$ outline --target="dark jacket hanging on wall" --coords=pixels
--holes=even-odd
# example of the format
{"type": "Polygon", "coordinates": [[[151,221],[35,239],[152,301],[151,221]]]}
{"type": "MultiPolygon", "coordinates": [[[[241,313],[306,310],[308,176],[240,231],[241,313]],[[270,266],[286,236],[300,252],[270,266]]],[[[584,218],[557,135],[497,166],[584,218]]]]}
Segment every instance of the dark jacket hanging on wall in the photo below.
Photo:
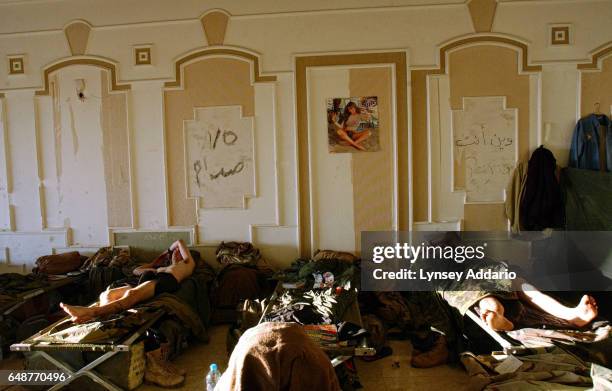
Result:
{"type": "Polygon", "coordinates": [[[521,226],[526,230],[531,231],[562,227],[565,219],[564,208],[560,187],[556,175],[556,160],[552,152],[540,145],[532,154],[528,164],[527,177],[520,205],[520,216],[521,226]]]}
{"type": "Polygon", "coordinates": [[[605,137],[606,163],[606,167],[607,171],[612,171],[612,122],[606,115],[600,114],[590,114],[577,122],[572,138],[570,153],[569,167],[594,170],[600,170],[600,162],[603,158],[600,154],[600,135],[601,127],[606,129],[605,137]]]}

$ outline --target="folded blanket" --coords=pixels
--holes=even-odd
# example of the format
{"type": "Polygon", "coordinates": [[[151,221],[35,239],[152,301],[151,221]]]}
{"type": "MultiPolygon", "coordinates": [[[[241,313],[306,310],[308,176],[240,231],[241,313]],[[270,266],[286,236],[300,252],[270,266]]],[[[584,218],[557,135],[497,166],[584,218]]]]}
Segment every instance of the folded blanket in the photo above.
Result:
{"type": "Polygon", "coordinates": [[[495,391],[508,390],[554,390],[585,389],[593,384],[589,372],[589,366],[574,356],[566,353],[559,348],[550,352],[516,357],[512,356],[507,359],[517,363],[514,368],[507,365],[504,361],[498,362],[491,356],[476,356],[468,352],[464,352],[460,359],[470,377],[464,389],[468,391],[487,390],[495,391]],[[506,369],[502,370],[505,365],[506,369]]]}
{"type": "Polygon", "coordinates": [[[200,317],[192,308],[174,295],[165,293],[155,297],[146,303],[146,306],[149,306],[157,308],[161,307],[162,308],[171,314],[174,315],[190,329],[194,336],[203,341],[208,341],[208,335],[200,317]]]}
{"type": "Polygon", "coordinates": [[[263,323],[246,331],[239,341],[231,355],[227,369],[217,385],[216,390],[295,390],[339,391],[340,387],[333,368],[329,359],[325,354],[305,333],[300,325],[293,323],[263,323]]]}

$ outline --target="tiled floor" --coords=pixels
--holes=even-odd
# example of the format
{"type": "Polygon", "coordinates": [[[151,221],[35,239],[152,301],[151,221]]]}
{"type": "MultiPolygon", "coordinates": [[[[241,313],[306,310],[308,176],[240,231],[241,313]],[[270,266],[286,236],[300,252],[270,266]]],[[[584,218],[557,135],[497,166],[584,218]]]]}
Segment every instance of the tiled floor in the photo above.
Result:
{"type": "MultiPolygon", "coordinates": [[[[393,355],[377,361],[367,363],[357,358],[358,375],[366,391],[373,390],[395,391],[404,390],[433,390],[437,391],[452,390],[461,390],[467,382],[468,377],[465,371],[460,367],[442,366],[429,369],[419,369],[410,367],[410,360],[412,348],[408,342],[402,341],[392,341],[393,355]],[[399,362],[399,368],[394,367],[394,362],[399,362]]],[[[211,339],[210,344],[199,344],[189,347],[180,357],[176,359],[175,364],[186,369],[187,373],[185,384],[180,390],[205,390],[204,380],[209,366],[214,361],[222,371],[227,367],[226,340],[227,326],[217,326],[212,328],[210,333],[211,339]]],[[[19,358],[0,362],[0,369],[18,368],[23,364],[19,358]]],[[[143,384],[136,391],[158,391],[164,388],[143,384]]],[[[20,387],[11,387],[9,391],[19,391],[20,387]]]]}
{"type": "MultiPolygon", "coordinates": [[[[460,390],[466,382],[468,377],[465,371],[460,367],[443,366],[429,369],[419,369],[410,367],[411,347],[408,342],[394,340],[391,344],[394,352],[392,356],[373,362],[368,363],[361,360],[356,360],[360,379],[366,391],[373,390],[424,390],[433,390],[437,391],[450,390],[460,390]],[[393,363],[399,360],[399,368],[394,368],[393,363]]],[[[174,363],[187,369],[188,373],[183,390],[200,390],[204,387],[204,380],[209,364],[213,362],[217,363],[222,371],[226,368],[228,358],[225,345],[227,326],[216,326],[211,331],[211,341],[208,345],[203,344],[191,347],[174,363]]],[[[162,389],[148,385],[143,385],[136,390],[141,391],[157,391],[162,389]]]]}

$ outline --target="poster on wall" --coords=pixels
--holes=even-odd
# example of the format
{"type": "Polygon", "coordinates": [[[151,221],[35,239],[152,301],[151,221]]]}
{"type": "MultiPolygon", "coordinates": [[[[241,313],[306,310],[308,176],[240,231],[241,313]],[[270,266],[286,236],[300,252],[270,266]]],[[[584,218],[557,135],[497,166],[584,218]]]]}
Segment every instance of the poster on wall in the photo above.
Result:
{"type": "Polygon", "coordinates": [[[200,207],[205,209],[222,208],[245,208],[244,198],[255,194],[253,131],[253,117],[242,117],[241,106],[218,107],[196,108],[194,120],[184,121],[184,132],[188,198],[200,198],[200,207]]]}
{"type": "Polygon", "coordinates": [[[517,161],[517,147],[516,142],[518,131],[518,114],[516,109],[506,109],[505,97],[466,97],[463,101],[463,110],[453,110],[452,119],[455,166],[460,168],[459,172],[463,173],[466,193],[466,202],[504,202],[504,192],[517,161]]]}
{"type": "Polygon", "coordinates": [[[378,97],[374,96],[366,96],[364,97],[336,98],[327,98],[328,139],[328,152],[337,153],[373,152],[380,150],[379,135],[378,97]]]}

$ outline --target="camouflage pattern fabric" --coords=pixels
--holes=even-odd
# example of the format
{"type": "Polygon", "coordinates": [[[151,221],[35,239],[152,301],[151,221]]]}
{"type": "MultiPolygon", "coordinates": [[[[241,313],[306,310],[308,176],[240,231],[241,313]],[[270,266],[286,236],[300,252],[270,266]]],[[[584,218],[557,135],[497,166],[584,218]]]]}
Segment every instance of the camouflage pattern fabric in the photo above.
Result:
{"type": "Polygon", "coordinates": [[[260,260],[261,256],[259,249],[255,248],[251,243],[245,242],[223,242],[217,247],[216,254],[217,261],[223,265],[233,264],[252,265],[256,265],[259,260],[260,260]]]}
{"type": "Polygon", "coordinates": [[[491,356],[477,356],[469,352],[462,353],[460,358],[470,377],[466,385],[465,390],[493,390],[497,391],[528,390],[559,390],[588,389],[593,384],[589,372],[589,365],[573,355],[567,353],[561,349],[556,349],[550,352],[528,355],[523,355],[516,357],[523,362],[518,369],[510,373],[497,374],[493,370],[501,363],[491,356]]]}
{"type": "Polygon", "coordinates": [[[150,318],[151,312],[144,308],[137,310],[125,311],[120,314],[110,316],[104,319],[81,324],[74,324],[68,321],[58,324],[53,328],[47,332],[33,339],[38,342],[55,343],[107,343],[116,342],[117,340],[143,324],[150,318]]]}
{"type": "Polygon", "coordinates": [[[11,296],[14,295],[18,295],[24,292],[42,288],[48,285],[45,277],[33,274],[25,275],[14,273],[4,273],[0,275],[0,294],[11,296]]]}
{"type": "Polygon", "coordinates": [[[456,309],[463,316],[472,307],[478,304],[479,301],[484,298],[490,296],[494,296],[503,300],[518,300],[517,292],[491,291],[479,290],[471,291],[445,291],[439,292],[440,296],[452,307],[456,309]]]}
{"type": "Polygon", "coordinates": [[[314,255],[312,259],[313,261],[317,261],[327,259],[335,259],[348,262],[356,262],[359,258],[352,254],[348,252],[343,252],[331,250],[317,250],[314,255]]]}
{"type": "Polygon", "coordinates": [[[130,255],[128,249],[122,248],[105,247],[101,248],[93,255],[86,260],[80,270],[88,270],[93,267],[99,266],[123,268],[131,264],[135,266],[136,264],[135,260],[130,255]]]}

